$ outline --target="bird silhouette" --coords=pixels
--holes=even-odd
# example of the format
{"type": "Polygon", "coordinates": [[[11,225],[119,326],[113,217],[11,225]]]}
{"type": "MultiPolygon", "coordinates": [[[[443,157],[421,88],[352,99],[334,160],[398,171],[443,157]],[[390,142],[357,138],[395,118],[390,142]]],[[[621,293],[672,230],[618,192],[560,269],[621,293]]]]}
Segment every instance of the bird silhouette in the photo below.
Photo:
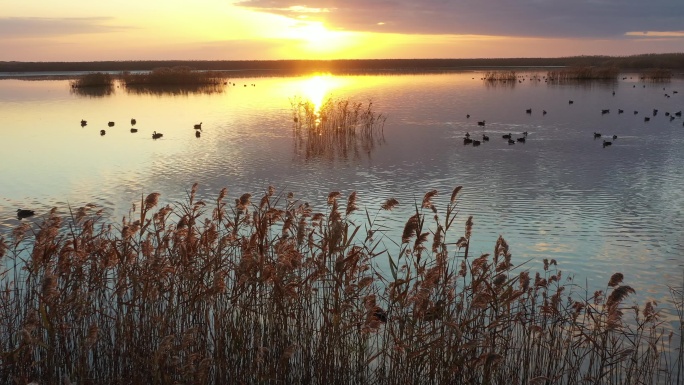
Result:
{"type": "Polygon", "coordinates": [[[17,209],[17,217],[19,220],[33,216],[36,213],[32,210],[22,209],[17,209]]]}
{"type": "Polygon", "coordinates": [[[158,139],[162,137],[164,135],[161,133],[157,133],[155,130],[152,135],[153,140],[154,139],[158,139]]]}
{"type": "Polygon", "coordinates": [[[202,122],[198,123],[200,124],[195,124],[194,127],[195,130],[202,130],[202,122]]]}

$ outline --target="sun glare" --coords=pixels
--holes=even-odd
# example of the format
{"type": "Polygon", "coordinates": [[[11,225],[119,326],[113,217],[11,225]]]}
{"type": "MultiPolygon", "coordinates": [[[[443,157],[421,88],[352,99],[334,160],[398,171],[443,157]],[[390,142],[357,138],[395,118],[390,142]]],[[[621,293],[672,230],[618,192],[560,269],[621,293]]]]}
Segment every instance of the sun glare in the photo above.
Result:
{"type": "Polygon", "coordinates": [[[322,21],[298,20],[286,30],[282,37],[301,42],[300,49],[304,52],[323,54],[341,53],[352,44],[352,39],[353,33],[340,31],[332,31],[327,29],[322,21]]]}
{"type": "Polygon", "coordinates": [[[302,84],[301,89],[304,99],[309,101],[315,105],[315,113],[317,116],[323,103],[331,96],[331,91],[341,86],[342,80],[329,74],[317,74],[306,80],[302,84]]]}

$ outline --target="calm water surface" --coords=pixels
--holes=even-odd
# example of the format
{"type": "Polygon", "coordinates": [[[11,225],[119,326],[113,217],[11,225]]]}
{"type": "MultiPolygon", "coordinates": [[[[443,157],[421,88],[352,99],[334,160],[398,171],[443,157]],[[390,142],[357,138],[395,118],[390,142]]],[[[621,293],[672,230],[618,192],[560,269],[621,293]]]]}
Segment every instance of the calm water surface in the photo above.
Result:
{"type": "Polygon", "coordinates": [[[28,221],[37,222],[54,206],[62,212],[92,202],[106,209],[106,214],[118,222],[143,195],[160,191],[163,204],[182,200],[194,182],[199,182],[201,198],[212,199],[226,186],[232,199],[248,192],[260,197],[269,185],[311,203],[316,210],[325,211],[325,198],[330,191],[339,191],[345,196],[356,190],[361,203],[374,214],[385,199],[395,197],[402,204],[390,214],[382,211],[377,218],[392,239],[399,239],[404,224],[425,192],[436,188],[440,194],[434,203],[443,211],[453,187],[463,185],[459,213],[462,224],[472,214],[475,224],[471,250],[476,254],[492,251],[499,233],[510,243],[515,261],[538,271],[542,258],[556,258],[562,271],[590,290],[604,289],[610,274],[620,271],[639,293],[639,302],[651,297],[661,303],[669,299],[668,285],[681,285],[684,273],[684,128],[680,116],[671,121],[667,115],[684,109],[684,81],[678,78],[666,83],[643,82],[628,73],[615,82],[554,85],[530,79],[531,72],[520,82],[490,84],[480,80],[481,72],[404,75],[320,76],[235,79],[221,92],[211,93],[158,90],[133,92],[120,88],[94,95],[72,93],[68,81],[0,80],[0,235],[9,233],[19,222],[15,216],[17,208],[32,208],[39,214],[28,221]],[[319,103],[329,97],[372,103],[374,110],[387,116],[382,143],[369,152],[361,151],[344,158],[308,157],[295,147],[290,100],[297,95],[319,103]],[[485,131],[492,139],[478,147],[464,146],[462,139],[466,131],[478,138],[485,131]],[[509,145],[500,136],[512,132],[514,138],[527,131],[527,142],[509,145]],[[593,132],[619,136],[610,147],[603,148],[601,139],[593,139],[593,132]],[[202,138],[195,138],[193,125],[202,121],[202,138]],[[137,118],[138,133],[130,133],[130,118],[137,118]],[[161,140],[151,140],[153,130],[165,134],[161,140]],[[476,125],[478,120],[486,120],[485,128],[476,125]],[[86,128],[79,125],[81,118],[88,121],[86,128]]]}

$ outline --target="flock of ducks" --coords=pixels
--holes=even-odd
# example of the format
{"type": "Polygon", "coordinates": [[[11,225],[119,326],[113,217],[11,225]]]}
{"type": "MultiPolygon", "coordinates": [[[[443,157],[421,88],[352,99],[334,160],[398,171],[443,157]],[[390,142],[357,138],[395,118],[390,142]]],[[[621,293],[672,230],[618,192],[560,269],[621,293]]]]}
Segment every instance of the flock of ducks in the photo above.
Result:
{"type": "MultiPolygon", "coordinates": [[[[482,132],[482,138],[479,140],[471,138],[471,134],[467,131],[463,139],[463,145],[469,145],[478,146],[485,142],[489,142],[489,136],[482,132]]],[[[520,136],[514,139],[512,134],[510,133],[502,135],[502,138],[507,140],[507,144],[511,145],[517,143],[525,143],[528,135],[528,131],[526,131],[519,134],[520,136]]],[[[608,139],[603,139],[602,146],[604,148],[613,144],[612,142],[618,138],[617,134],[611,136],[606,136],[608,139]]],[[[683,115],[681,110],[674,113],[665,112],[665,116],[671,121],[683,115]]],[[[596,140],[604,137],[600,132],[594,132],[593,136],[596,140]]],[[[477,121],[477,126],[484,127],[486,124],[486,120],[477,121]]],[[[602,109],[600,114],[604,115],[610,113],[610,109],[602,109]]],[[[652,114],[653,117],[657,116],[659,109],[653,109],[652,114]]],[[[532,108],[525,109],[525,114],[532,114],[532,108]]],[[[647,116],[643,118],[645,122],[650,122],[651,117],[647,116]]],[[[618,109],[618,114],[624,113],[624,109],[618,109]]],[[[542,115],[546,115],[547,111],[542,109],[542,115]]],[[[568,104],[574,104],[574,100],[569,100],[568,104]]],[[[639,112],[635,110],[632,114],[637,115],[639,112]]],[[[679,91],[672,91],[672,94],[677,94],[679,91]]],[[[466,114],[466,118],[470,119],[470,114],[466,114]]],[[[615,95],[615,91],[613,91],[611,95],[615,95]]],[[[666,97],[670,97],[669,94],[665,94],[666,97]]],[[[684,126],[684,121],[682,125],[684,126]]]]}
{"type": "MultiPolygon", "coordinates": [[[[201,137],[202,126],[202,122],[194,125],[195,135],[198,139],[201,137]]],[[[152,135],[152,139],[156,140],[162,138],[164,134],[153,131],[152,135]]],[[[82,127],[86,127],[88,123],[86,120],[82,119],[80,123],[82,127]]],[[[137,124],[137,120],[133,117],[130,121],[131,125],[134,126],[137,124]]],[[[115,122],[109,120],[108,127],[115,127],[115,122]]],[[[138,129],[133,126],[130,130],[131,133],[137,133],[138,129]]],[[[101,137],[102,136],[106,135],[106,130],[101,128],[100,133],[101,137]]]]}

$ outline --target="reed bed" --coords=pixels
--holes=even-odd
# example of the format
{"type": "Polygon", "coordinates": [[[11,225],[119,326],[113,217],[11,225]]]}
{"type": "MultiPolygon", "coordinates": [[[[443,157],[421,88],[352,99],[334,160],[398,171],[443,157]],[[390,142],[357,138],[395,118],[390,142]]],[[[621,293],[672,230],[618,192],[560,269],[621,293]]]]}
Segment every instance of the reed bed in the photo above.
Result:
{"type": "Polygon", "coordinates": [[[186,66],[177,66],[175,67],[164,67],[156,68],[149,72],[143,73],[135,73],[125,72],[121,74],[121,79],[126,86],[136,86],[141,85],[145,86],[164,85],[178,85],[190,86],[205,85],[222,86],[226,83],[222,74],[218,72],[198,71],[186,66]]]}
{"type": "Polygon", "coordinates": [[[114,84],[114,77],[107,73],[97,72],[83,75],[72,81],[70,83],[72,89],[77,89],[93,87],[97,87],[112,88],[114,84]]]}
{"type": "Polygon", "coordinates": [[[483,75],[483,80],[491,82],[502,81],[511,81],[515,82],[517,79],[517,75],[515,71],[488,71],[483,75]]]}
{"type": "Polygon", "coordinates": [[[668,69],[651,69],[642,72],[642,79],[654,81],[670,81],[673,76],[673,72],[668,69]]]}
{"type": "Polygon", "coordinates": [[[384,125],[387,117],[373,110],[372,100],[365,104],[361,102],[354,102],[347,99],[335,99],[329,98],[318,107],[312,101],[295,97],[290,100],[291,104],[295,136],[295,151],[303,155],[305,159],[324,157],[333,159],[338,158],[342,159],[370,152],[377,146],[384,142],[384,125]]]}
{"type": "Polygon", "coordinates": [[[574,67],[550,71],[546,74],[549,81],[565,81],[588,80],[616,80],[620,72],[619,68],[615,66],[605,67],[582,66],[578,67],[574,67]]]}
{"type": "Polygon", "coordinates": [[[271,187],[257,198],[245,193],[228,204],[226,188],[214,199],[198,199],[196,183],[184,201],[158,208],[159,194],[154,193],[141,200],[119,224],[104,222],[93,206],[78,208],[64,218],[52,211],[35,229],[25,223],[0,242],[2,265],[0,304],[0,383],[156,384],[297,383],[332,384],[633,384],[678,383],[682,362],[669,362],[665,353],[674,339],[661,327],[655,302],[639,306],[626,303],[634,290],[623,282],[623,275],[616,272],[603,290],[591,294],[577,289],[558,269],[556,261],[543,261],[538,270],[516,264],[505,238],[499,237],[490,254],[474,255],[469,251],[475,218],[457,218],[460,186],[442,198],[437,191],[427,192],[396,238],[381,224],[396,220],[391,210],[401,203],[391,197],[377,207],[362,206],[358,194],[329,193],[327,207],[320,211],[288,194],[279,194],[271,187]],[[394,240],[394,253],[382,246],[394,240]]]}

